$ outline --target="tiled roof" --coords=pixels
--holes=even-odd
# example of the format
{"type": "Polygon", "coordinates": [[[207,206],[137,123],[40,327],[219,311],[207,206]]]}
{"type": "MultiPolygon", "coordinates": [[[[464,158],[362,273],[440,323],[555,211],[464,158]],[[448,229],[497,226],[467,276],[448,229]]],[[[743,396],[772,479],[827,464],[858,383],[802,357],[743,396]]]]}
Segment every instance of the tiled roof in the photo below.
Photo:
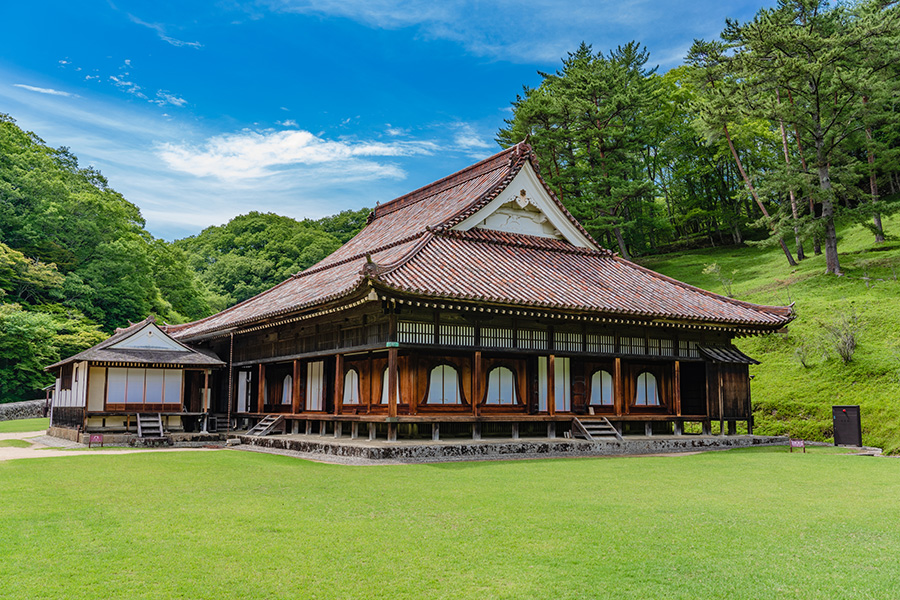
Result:
{"type": "Polygon", "coordinates": [[[777,326],[792,320],[791,308],[755,305],[720,296],[677,281],[605,252],[580,249],[562,242],[530,236],[481,230],[432,235],[416,254],[395,268],[376,275],[376,280],[389,288],[417,295],[509,305],[519,305],[609,314],[758,326],[777,326]]]}
{"type": "MultiPolygon", "coordinates": [[[[166,329],[176,338],[190,339],[320,305],[356,293],[367,279],[388,288],[424,296],[638,316],[772,327],[792,320],[791,308],[758,306],[729,299],[680,283],[617,257],[603,248],[583,249],[561,240],[485,230],[454,231],[452,227],[481,209],[505,189],[528,161],[537,168],[531,148],[524,142],[447,177],[375,208],[366,227],[337,251],[313,267],[248,300],[206,319],[166,329]],[[364,268],[370,259],[377,267],[364,268]]],[[[594,242],[549,190],[552,199],[590,242],[594,242]]]]}
{"type": "MultiPolygon", "coordinates": [[[[214,367],[224,366],[225,363],[210,351],[190,349],[186,347],[182,350],[169,350],[134,348],[111,348],[116,344],[125,339],[149,323],[153,323],[155,319],[151,316],[144,320],[124,328],[118,328],[113,335],[94,346],[45,368],[49,371],[68,363],[82,361],[135,363],[140,364],[163,364],[214,367]]],[[[163,325],[160,329],[167,329],[163,325]]]]}

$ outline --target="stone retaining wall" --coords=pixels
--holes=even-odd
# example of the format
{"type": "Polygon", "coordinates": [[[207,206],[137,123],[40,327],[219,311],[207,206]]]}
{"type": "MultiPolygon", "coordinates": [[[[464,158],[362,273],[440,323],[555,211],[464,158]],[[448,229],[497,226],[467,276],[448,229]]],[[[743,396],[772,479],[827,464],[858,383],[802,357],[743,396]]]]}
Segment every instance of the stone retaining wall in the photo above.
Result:
{"type": "Polygon", "coordinates": [[[43,411],[46,401],[43,399],[35,400],[0,404],[0,421],[25,419],[32,418],[40,418],[44,416],[43,411]]]}
{"type": "Polygon", "coordinates": [[[377,460],[411,461],[484,459],[518,456],[611,456],[692,452],[769,445],[786,445],[789,438],[778,436],[683,436],[625,437],[623,441],[607,440],[592,442],[577,439],[462,441],[429,443],[377,442],[330,440],[313,435],[251,436],[231,434],[228,438],[236,438],[245,444],[275,449],[377,460]]]}

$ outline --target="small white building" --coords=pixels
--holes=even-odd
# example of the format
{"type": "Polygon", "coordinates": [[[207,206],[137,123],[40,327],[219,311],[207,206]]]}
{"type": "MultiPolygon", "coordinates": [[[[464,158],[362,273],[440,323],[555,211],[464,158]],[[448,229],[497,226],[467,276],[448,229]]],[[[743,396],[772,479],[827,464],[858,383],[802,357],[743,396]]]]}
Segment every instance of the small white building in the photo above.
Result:
{"type": "Polygon", "coordinates": [[[222,367],[226,364],[212,353],[192,349],[175,340],[156,324],[152,316],[143,321],[116,331],[114,335],[93,347],[45,368],[56,374],[56,382],[52,394],[50,426],[74,429],[87,433],[94,431],[121,432],[137,431],[137,415],[158,414],[168,432],[195,429],[209,409],[211,371],[222,367]]]}

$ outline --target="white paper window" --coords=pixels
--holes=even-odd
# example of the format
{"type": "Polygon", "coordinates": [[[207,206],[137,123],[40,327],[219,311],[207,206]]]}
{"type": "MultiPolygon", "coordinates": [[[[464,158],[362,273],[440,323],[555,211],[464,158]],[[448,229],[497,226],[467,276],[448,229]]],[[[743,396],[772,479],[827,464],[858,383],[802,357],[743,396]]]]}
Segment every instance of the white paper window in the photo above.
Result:
{"type": "Polygon", "coordinates": [[[144,373],[145,369],[127,369],[126,403],[143,403],[144,393],[144,373]]]}
{"type": "Polygon", "coordinates": [[[359,377],[358,373],[355,369],[351,369],[346,372],[344,379],[343,395],[342,404],[360,404],[359,393],[359,377]]]}
{"type": "Polygon", "coordinates": [[[164,371],[153,369],[148,369],[146,373],[146,393],[144,403],[157,404],[163,403],[164,371]]]}
{"type": "Polygon", "coordinates": [[[637,379],[637,387],[635,405],[652,406],[657,406],[660,404],[656,379],[654,375],[648,372],[644,372],[639,375],[637,379]]]}
{"type": "Polygon", "coordinates": [[[441,365],[432,369],[430,376],[428,400],[428,404],[460,404],[460,400],[458,380],[458,375],[456,369],[448,365],[441,365]]]}
{"type": "Polygon", "coordinates": [[[571,410],[571,401],[570,392],[571,388],[570,381],[570,358],[566,357],[556,357],[554,362],[555,368],[554,378],[555,392],[555,410],[565,412],[571,410]]]}
{"type": "Polygon", "coordinates": [[[517,403],[517,398],[515,386],[515,379],[513,371],[505,367],[498,367],[491,370],[489,377],[486,404],[501,405],[512,405],[517,403]]]}
{"type": "Polygon", "coordinates": [[[164,388],[164,402],[168,404],[171,403],[182,403],[182,381],[183,371],[176,369],[165,369],[164,374],[165,381],[164,388]]]}
{"type": "Polygon", "coordinates": [[[610,373],[604,370],[601,370],[594,373],[591,380],[591,386],[590,405],[613,405],[613,379],[610,373]]]}
{"type": "Polygon", "coordinates": [[[237,403],[236,412],[247,412],[249,386],[251,378],[250,372],[245,371],[241,371],[238,373],[237,396],[237,403]]]}
{"type": "Polygon", "coordinates": [[[289,405],[292,403],[293,391],[293,380],[292,375],[288,374],[284,378],[282,386],[282,394],[281,403],[284,405],[289,405]]]}
{"type": "Polygon", "coordinates": [[[548,361],[547,357],[538,357],[538,410],[543,412],[548,410],[548,361]]]}
{"type": "Polygon", "coordinates": [[[319,411],[323,410],[324,400],[324,362],[320,361],[307,363],[307,384],[306,388],[307,410],[315,411],[319,411]]]}
{"type": "Polygon", "coordinates": [[[118,404],[125,403],[126,388],[127,380],[127,369],[123,368],[108,368],[107,396],[107,403],[114,404],[118,404]]]}

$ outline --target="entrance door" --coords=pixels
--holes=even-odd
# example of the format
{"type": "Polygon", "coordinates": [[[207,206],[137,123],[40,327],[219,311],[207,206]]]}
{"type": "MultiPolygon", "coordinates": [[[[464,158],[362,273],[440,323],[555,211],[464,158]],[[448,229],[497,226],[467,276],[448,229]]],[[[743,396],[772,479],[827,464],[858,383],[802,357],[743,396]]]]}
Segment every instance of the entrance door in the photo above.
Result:
{"type": "Polygon", "coordinates": [[[706,364],[702,362],[685,362],[680,363],[681,407],[682,415],[693,416],[706,416],[706,364]]]}

